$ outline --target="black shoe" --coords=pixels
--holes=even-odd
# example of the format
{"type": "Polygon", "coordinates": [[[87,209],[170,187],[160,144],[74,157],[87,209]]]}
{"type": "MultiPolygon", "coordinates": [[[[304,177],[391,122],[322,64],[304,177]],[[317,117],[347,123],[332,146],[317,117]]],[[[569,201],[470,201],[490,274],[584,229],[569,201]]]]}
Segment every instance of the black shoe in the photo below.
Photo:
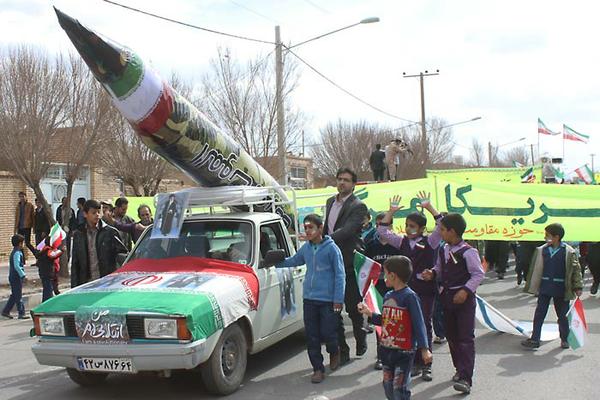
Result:
{"type": "Polygon", "coordinates": [[[31,318],[27,315],[22,315],[18,316],[18,319],[25,320],[23,319],[27,319],[31,318]]]}
{"type": "Polygon", "coordinates": [[[60,290],[55,290],[54,293],[55,295],[59,295],[61,293],[60,290]]]}
{"type": "Polygon", "coordinates": [[[504,273],[498,273],[497,275],[497,279],[502,280],[504,279],[504,273]]]}
{"type": "Polygon", "coordinates": [[[417,376],[421,374],[421,367],[419,366],[413,366],[411,369],[411,377],[413,377],[417,376]]]}
{"type": "Polygon", "coordinates": [[[8,319],[14,319],[14,317],[8,313],[1,313],[2,316],[8,319]]]}
{"type": "Polygon", "coordinates": [[[356,354],[356,356],[361,356],[365,354],[367,350],[367,346],[366,339],[362,339],[364,340],[357,341],[356,354]]]}
{"type": "Polygon", "coordinates": [[[350,360],[349,352],[341,351],[340,352],[340,366],[347,364],[350,360]]]}
{"type": "Polygon", "coordinates": [[[422,380],[427,381],[427,382],[432,381],[433,377],[432,376],[431,366],[429,364],[428,366],[424,366],[422,369],[421,376],[422,380]]]}
{"type": "Polygon", "coordinates": [[[455,373],[452,378],[452,382],[458,382],[460,380],[460,376],[458,372],[455,372],[455,373]]]}
{"type": "Polygon", "coordinates": [[[383,368],[383,366],[381,360],[377,359],[374,365],[374,369],[377,370],[382,370],[383,368]]]}
{"type": "Polygon", "coordinates": [[[590,293],[591,295],[595,295],[597,294],[600,283],[600,282],[596,282],[591,285],[590,293]]]}
{"type": "Polygon", "coordinates": [[[560,344],[561,349],[569,349],[570,347],[569,343],[567,342],[569,341],[561,341],[561,346],[560,344]]]}
{"type": "Polygon", "coordinates": [[[534,340],[530,338],[521,342],[521,345],[526,348],[531,349],[536,349],[540,347],[540,341],[538,340],[534,340]]]}
{"type": "Polygon", "coordinates": [[[471,386],[466,380],[460,379],[458,381],[454,383],[453,387],[455,390],[460,392],[464,394],[469,394],[471,389],[471,386]]]}
{"type": "Polygon", "coordinates": [[[521,285],[522,281],[523,283],[523,279],[522,275],[518,275],[517,280],[517,285],[521,285]]]}

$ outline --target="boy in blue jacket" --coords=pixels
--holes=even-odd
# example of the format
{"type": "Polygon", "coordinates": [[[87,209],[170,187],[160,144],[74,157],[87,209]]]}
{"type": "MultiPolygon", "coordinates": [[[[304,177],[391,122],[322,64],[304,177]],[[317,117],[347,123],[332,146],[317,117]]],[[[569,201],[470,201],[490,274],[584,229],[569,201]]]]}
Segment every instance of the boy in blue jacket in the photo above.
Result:
{"type": "Polygon", "coordinates": [[[385,285],[392,289],[385,294],[381,315],[374,313],[363,303],[358,303],[358,311],[369,317],[374,324],[382,326],[381,349],[381,355],[383,366],[383,384],[386,398],[391,400],[404,399],[410,399],[411,394],[410,389],[411,371],[414,360],[415,352],[418,350],[422,359],[425,363],[430,363],[432,359],[418,295],[407,285],[412,273],[412,265],[410,259],[405,256],[393,256],[384,261],[385,285]]]}
{"type": "Polygon", "coordinates": [[[340,364],[340,354],[336,329],[339,318],[334,314],[341,312],[344,300],[345,280],[345,271],[340,249],[329,236],[323,236],[323,222],[321,217],[315,214],[310,214],[305,217],[303,222],[307,241],[294,256],[288,258],[275,266],[279,268],[299,266],[306,264],[307,268],[303,286],[303,305],[305,329],[307,338],[307,352],[313,368],[312,383],[321,383],[325,376],[324,372],[323,357],[321,351],[321,343],[325,342],[327,351],[330,355],[330,370],[336,370],[340,364]]]}
{"type": "Polygon", "coordinates": [[[23,251],[25,237],[19,234],[14,234],[11,239],[13,247],[10,257],[9,280],[11,290],[11,294],[1,314],[3,316],[10,319],[14,318],[9,314],[16,303],[19,319],[26,319],[29,317],[25,314],[25,310],[22,298],[22,290],[23,282],[26,276],[24,266],[24,255],[23,251]]]}

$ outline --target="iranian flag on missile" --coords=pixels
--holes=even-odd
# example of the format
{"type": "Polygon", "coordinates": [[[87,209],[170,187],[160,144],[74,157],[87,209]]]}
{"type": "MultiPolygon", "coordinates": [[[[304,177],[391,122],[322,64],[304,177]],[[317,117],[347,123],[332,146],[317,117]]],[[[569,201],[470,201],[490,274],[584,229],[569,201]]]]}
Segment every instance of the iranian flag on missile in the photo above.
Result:
{"type": "Polygon", "coordinates": [[[51,229],[50,234],[49,232],[50,242],[50,246],[56,249],[60,246],[67,235],[57,222],[51,229]]]}
{"type": "Polygon", "coordinates": [[[585,316],[583,305],[579,297],[578,297],[573,304],[567,314],[568,316],[570,331],[567,340],[572,349],[576,349],[584,345],[586,333],[588,332],[588,328],[585,316]]]}
{"type": "Polygon", "coordinates": [[[574,171],[580,179],[581,179],[587,184],[596,184],[594,175],[590,169],[587,165],[587,164],[583,166],[578,168],[574,171]]]}
{"type": "Polygon", "coordinates": [[[590,136],[582,134],[563,124],[563,139],[566,140],[579,141],[584,143],[588,143],[589,137],[590,136]]]}
{"type": "Polygon", "coordinates": [[[358,285],[359,291],[363,298],[369,290],[370,284],[376,282],[381,271],[381,265],[375,261],[358,252],[354,252],[354,268],[358,285]]]}

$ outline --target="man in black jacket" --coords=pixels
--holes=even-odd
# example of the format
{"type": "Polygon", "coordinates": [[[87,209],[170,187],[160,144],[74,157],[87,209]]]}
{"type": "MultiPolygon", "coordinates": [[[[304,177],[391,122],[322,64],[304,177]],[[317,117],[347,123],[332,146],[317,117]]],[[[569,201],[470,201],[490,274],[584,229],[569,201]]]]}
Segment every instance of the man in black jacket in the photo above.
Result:
{"type": "MultiPolygon", "coordinates": [[[[357,174],[349,168],[340,168],[336,174],[338,195],[329,198],[326,203],[326,217],[324,225],[324,233],[332,238],[341,251],[346,272],[345,305],[347,313],[352,321],[354,336],[356,340],[356,355],[361,356],[367,351],[366,333],[363,329],[364,321],[363,316],[357,311],[357,305],[361,300],[353,266],[354,251],[362,248],[363,244],[361,237],[361,231],[364,220],[368,213],[366,205],[353,194],[354,188],[357,181],[357,174]]],[[[342,364],[349,361],[349,347],[345,339],[343,321],[340,315],[338,334],[340,346],[342,364]]]]}
{"type": "Polygon", "coordinates": [[[376,149],[372,152],[370,156],[369,161],[370,166],[373,173],[374,180],[378,182],[383,181],[384,177],[385,165],[385,153],[381,149],[381,145],[376,143],[376,149]]]}
{"type": "Polygon", "coordinates": [[[95,200],[87,200],[84,205],[83,210],[86,223],[82,228],[76,230],[73,237],[73,244],[71,274],[71,287],[75,287],[109,274],[116,270],[116,258],[118,253],[126,253],[127,249],[121,241],[117,230],[100,220],[100,212],[101,206],[99,202],[95,200]]]}

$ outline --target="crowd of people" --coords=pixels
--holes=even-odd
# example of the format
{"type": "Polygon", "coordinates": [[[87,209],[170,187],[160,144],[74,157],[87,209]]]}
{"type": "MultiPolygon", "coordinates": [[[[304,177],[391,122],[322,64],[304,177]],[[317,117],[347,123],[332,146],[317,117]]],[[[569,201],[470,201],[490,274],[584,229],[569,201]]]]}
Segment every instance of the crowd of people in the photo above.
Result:
{"type": "Polygon", "coordinates": [[[77,213],[70,207],[65,196],[55,211],[55,220],[66,235],[59,246],[50,241],[51,228],[49,219],[39,200],[35,199],[35,207],[28,201],[25,192],[19,192],[15,215],[14,234],[11,239],[13,249],[9,258],[9,282],[11,289],[11,294],[1,314],[3,317],[12,319],[11,311],[16,306],[19,320],[29,318],[25,312],[22,296],[22,289],[27,277],[25,266],[28,262],[27,248],[35,259],[30,265],[37,266],[40,280],[42,284],[42,302],[60,293],[59,284],[60,257],[66,257],[66,265],[70,264],[71,287],[75,287],[111,273],[117,269],[117,255],[129,252],[146,227],[153,223],[152,212],[149,206],[143,204],[137,209],[139,218],[137,222],[127,215],[128,201],[125,197],[118,198],[113,206],[112,201],[98,201],[81,197],[77,199],[77,213]],[[33,232],[35,243],[30,243],[33,232]]]}

